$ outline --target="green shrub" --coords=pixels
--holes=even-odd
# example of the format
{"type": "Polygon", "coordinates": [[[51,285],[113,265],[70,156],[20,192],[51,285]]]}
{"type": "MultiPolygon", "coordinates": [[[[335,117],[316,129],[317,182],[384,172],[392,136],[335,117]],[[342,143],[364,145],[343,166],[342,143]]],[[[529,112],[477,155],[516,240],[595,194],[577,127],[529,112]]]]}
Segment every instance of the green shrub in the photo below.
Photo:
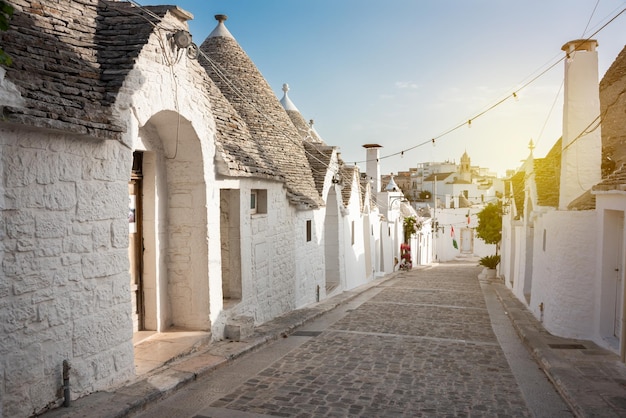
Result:
{"type": "Polygon", "coordinates": [[[494,270],[499,263],[500,261],[500,255],[491,255],[483,257],[479,260],[479,264],[483,266],[494,270]]]}

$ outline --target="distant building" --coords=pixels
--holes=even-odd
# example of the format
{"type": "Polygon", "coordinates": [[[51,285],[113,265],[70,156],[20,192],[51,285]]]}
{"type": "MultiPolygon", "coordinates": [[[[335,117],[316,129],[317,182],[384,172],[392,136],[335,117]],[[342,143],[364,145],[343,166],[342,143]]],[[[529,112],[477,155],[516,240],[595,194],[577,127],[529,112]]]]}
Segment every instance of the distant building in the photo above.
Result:
{"type": "Polygon", "coordinates": [[[483,204],[497,199],[504,191],[504,182],[487,169],[472,165],[468,154],[464,151],[459,164],[449,161],[438,163],[434,162],[422,163],[408,171],[401,171],[396,174],[382,176],[383,183],[388,183],[393,175],[395,182],[409,200],[415,203],[414,207],[419,207],[425,204],[436,205],[440,207],[466,207],[483,204]]]}

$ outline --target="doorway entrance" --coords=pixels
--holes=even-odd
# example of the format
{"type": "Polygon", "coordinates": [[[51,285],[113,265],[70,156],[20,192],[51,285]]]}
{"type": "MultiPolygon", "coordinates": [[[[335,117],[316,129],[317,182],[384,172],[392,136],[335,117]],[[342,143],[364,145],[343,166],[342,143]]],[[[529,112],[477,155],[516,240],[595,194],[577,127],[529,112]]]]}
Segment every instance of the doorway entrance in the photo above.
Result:
{"type": "Polygon", "coordinates": [[[601,249],[602,259],[602,277],[601,332],[603,337],[611,346],[619,351],[622,361],[626,361],[625,327],[624,318],[625,314],[624,307],[624,266],[625,262],[624,249],[624,212],[617,210],[604,210],[603,240],[601,249]]]}
{"type": "Polygon", "coordinates": [[[128,186],[129,200],[129,242],[130,284],[132,307],[133,333],[144,330],[144,306],[143,283],[142,277],[143,269],[143,248],[142,225],[142,156],[142,152],[134,152],[131,176],[128,186]]]}

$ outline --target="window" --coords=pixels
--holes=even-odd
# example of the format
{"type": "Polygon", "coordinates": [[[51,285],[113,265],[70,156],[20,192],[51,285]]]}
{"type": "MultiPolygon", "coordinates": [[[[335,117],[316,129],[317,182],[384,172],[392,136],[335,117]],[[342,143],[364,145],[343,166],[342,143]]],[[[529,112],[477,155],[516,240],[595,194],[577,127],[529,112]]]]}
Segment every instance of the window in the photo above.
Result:
{"type": "Polygon", "coordinates": [[[351,244],[354,245],[355,243],[355,221],[352,221],[351,224],[351,244]]]}
{"type": "Polygon", "coordinates": [[[251,213],[253,214],[257,213],[257,191],[255,190],[254,189],[251,193],[250,205],[251,213]]]}
{"type": "Polygon", "coordinates": [[[250,196],[250,214],[263,214],[267,213],[267,190],[263,189],[252,189],[250,196]]]}
{"type": "Polygon", "coordinates": [[[306,223],[306,241],[309,242],[312,240],[312,222],[311,220],[307,220],[306,223]]]}

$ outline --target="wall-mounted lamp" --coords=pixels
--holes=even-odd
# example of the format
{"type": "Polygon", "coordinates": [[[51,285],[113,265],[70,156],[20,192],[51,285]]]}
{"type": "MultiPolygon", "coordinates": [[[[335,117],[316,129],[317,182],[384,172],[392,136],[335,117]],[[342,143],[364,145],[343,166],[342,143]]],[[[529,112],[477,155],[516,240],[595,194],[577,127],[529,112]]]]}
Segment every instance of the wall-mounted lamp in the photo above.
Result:
{"type": "Polygon", "coordinates": [[[180,30],[171,35],[171,38],[174,43],[178,48],[183,49],[184,49],[190,46],[192,42],[192,36],[188,31],[182,30],[180,30]]]}
{"type": "Polygon", "coordinates": [[[171,34],[168,35],[168,39],[170,40],[173,45],[180,49],[186,49],[187,56],[191,59],[197,59],[199,53],[199,49],[197,45],[192,42],[192,35],[187,31],[183,30],[179,30],[171,34]]]}

